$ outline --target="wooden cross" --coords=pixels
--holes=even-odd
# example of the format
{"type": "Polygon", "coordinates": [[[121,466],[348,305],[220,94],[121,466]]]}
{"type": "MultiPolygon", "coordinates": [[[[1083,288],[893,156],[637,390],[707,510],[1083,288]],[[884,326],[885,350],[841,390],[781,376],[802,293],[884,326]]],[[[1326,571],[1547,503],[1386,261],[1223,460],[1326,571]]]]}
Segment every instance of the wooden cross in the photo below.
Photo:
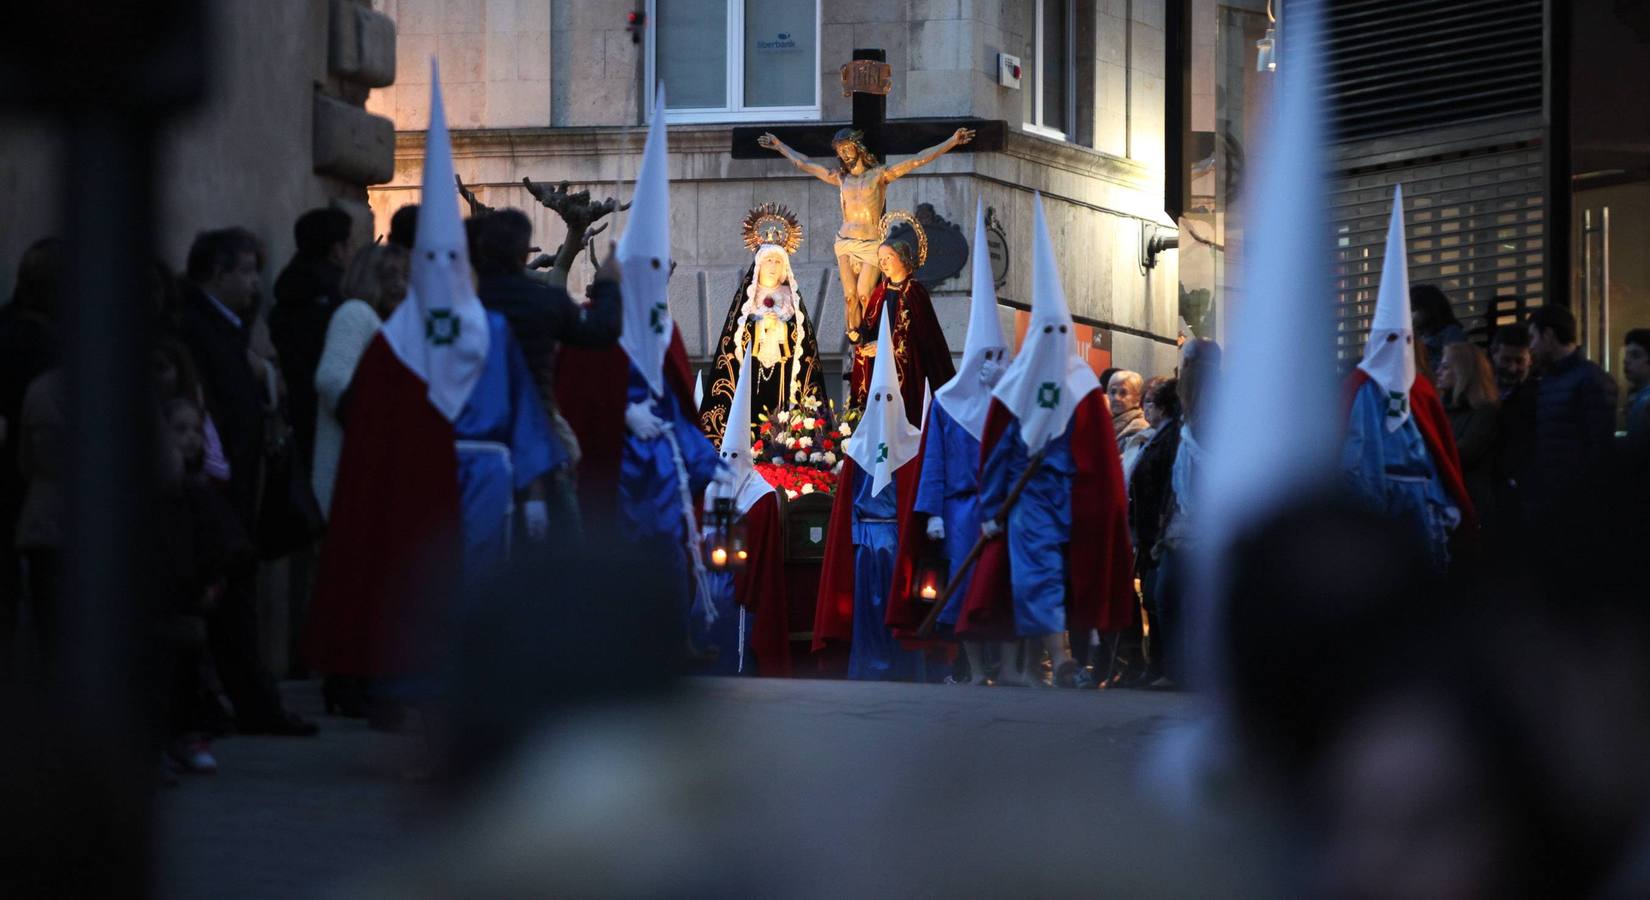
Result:
{"type": "MultiPolygon", "coordinates": [[[[884,163],[890,155],[913,154],[946,140],[960,127],[972,128],[977,134],[972,143],[955,148],[954,153],[1002,151],[1008,127],[1006,121],[972,118],[913,118],[888,121],[886,117],[886,95],[888,91],[886,52],[881,49],[855,49],[849,65],[844,67],[844,89],[852,94],[853,110],[852,127],[863,132],[867,147],[884,163]]],[[[804,125],[761,125],[735,127],[732,133],[732,157],[736,159],[775,159],[773,152],[758,146],[757,137],[768,131],[797,151],[811,157],[835,157],[830,138],[842,127],[841,123],[804,125]]]]}

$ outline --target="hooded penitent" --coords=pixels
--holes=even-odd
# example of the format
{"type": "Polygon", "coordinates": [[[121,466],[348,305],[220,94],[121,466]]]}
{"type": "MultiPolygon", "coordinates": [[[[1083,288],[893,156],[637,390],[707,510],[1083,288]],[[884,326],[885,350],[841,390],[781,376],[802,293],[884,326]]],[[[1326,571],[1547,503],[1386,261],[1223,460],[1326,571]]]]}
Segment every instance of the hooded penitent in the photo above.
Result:
{"type": "Polygon", "coordinates": [[[1039,192],[1034,199],[1033,295],[1030,322],[1021,348],[992,395],[1019,420],[1021,438],[1029,453],[1035,453],[1066,429],[1074,410],[1087,394],[1099,388],[1098,377],[1076,351],[1073,319],[1067,306],[1048,233],[1043,203],[1039,192]]]}
{"type": "Polygon", "coordinates": [[[424,187],[409,274],[407,297],[383,325],[383,334],[398,358],[428,384],[429,401],[450,421],[457,418],[481,374],[489,344],[486,313],[473,288],[466,236],[459,212],[449,138],[439,84],[439,68],[431,61],[432,93],[423,178],[424,187]]]}
{"type": "Polygon", "coordinates": [[[857,430],[846,443],[845,452],[873,481],[873,493],[879,493],[893,480],[894,472],[917,455],[920,448],[920,431],[909,422],[901,393],[897,366],[892,364],[894,352],[888,317],[883,317],[880,326],[875,367],[872,375],[864,413],[857,430]]]}
{"type": "Polygon", "coordinates": [[[1358,367],[1385,392],[1387,403],[1385,426],[1388,431],[1396,431],[1411,415],[1409,395],[1416,376],[1414,339],[1409,288],[1401,185],[1394,185],[1394,196],[1376,305],[1363,358],[1358,367]]]}
{"type": "Polygon", "coordinates": [[[982,436],[993,391],[981,376],[986,364],[999,365],[1006,354],[1007,344],[1001,326],[986,240],[983,200],[978,200],[973,252],[971,309],[963,356],[956,375],[935,394],[935,400],[966,430],[977,440],[982,436]]]}
{"type": "Polygon", "coordinates": [[[668,305],[668,283],[671,259],[664,85],[660,83],[633,198],[623,234],[616,249],[622,271],[623,319],[620,343],[633,364],[642,373],[655,397],[665,390],[663,364],[672,339],[673,326],[668,305]]]}
{"type": "Polygon", "coordinates": [[[705,494],[707,510],[716,497],[732,497],[739,513],[744,514],[759,500],[774,493],[772,486],[754,470],[751,439],[751,426],[749,414],[750,383],[751,377],[750,358],[748,354],[741,368],[729,413],[729,423],[723,434],[719,452],[725,470],[707,486],[705,494]]]}

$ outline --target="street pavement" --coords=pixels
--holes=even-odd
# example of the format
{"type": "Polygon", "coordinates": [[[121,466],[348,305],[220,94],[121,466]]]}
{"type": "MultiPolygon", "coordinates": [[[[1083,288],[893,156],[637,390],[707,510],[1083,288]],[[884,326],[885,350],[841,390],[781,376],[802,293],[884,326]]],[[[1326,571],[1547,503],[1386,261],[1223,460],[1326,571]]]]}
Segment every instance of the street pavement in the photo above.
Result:
{"type": "MultiPolygon", "coordinates": [[[[1110,846],[1117,855],[1142,852],[1105,837],[1140,828],[1142,764],[1162,734],[1193,721],[1199,703],[1187,694],[1141,691],[1094,692],[810,680],[696,679],[666,698],[563,714],[487,788],[461,804],[408,774],[420,767],[421,737],[370,732],[360,720],[322,718],[317,684],[287,683],[292,708],[323,723],[317,739],[234,737],[215,743],[222,771],[163,790],[158,803],[160,897],[169,898],[300,898],[312,896],[507,896],[530,883],[549,893],[652,894],[661,883],[691,894],[691,869],[711,861],[740,860],[698,873],[715,893],[837,894],[857,884],[882,894],[917,860],[1000,830],[1035,836],[1026,854],[994,857],[988,870],[1015,884],[1014,865],[1065,846],[1110,846]],[[608,869],[599,860],[613,845],[651,848],[657,871],[632,858],[608,869]],[[488,859],[501,842],[556,849],[488,859]],[[851,869],[824,891],[811,871],[851,869]],[[484,872],[513,888],[488,891],[484,872]]],[[[1037,892],[1058,895],[1077,885],[1094,860],[1083,860],[1037,892]]],[[[967,851],[954,864],[967,873],[967,851]]]]}

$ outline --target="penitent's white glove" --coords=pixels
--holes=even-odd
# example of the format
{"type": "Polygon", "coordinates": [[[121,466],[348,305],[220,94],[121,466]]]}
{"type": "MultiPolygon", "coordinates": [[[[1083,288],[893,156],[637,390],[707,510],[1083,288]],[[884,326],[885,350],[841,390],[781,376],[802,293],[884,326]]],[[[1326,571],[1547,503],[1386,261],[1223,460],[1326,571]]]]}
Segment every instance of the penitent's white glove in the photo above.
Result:
{"type": "Polygon", "coordinates": [[[652,440],[660,436],[663,426],[662,420],[653,413],[646,402],[639,402],[628,405],[624,415],[627,427],[631,434],[642,440],[652,440]]]}
{"type": "Polygon", "coordinates": [[[544,539],[548,533],[550,520],[546,500],[530,499],[523,504],[524,519],[527,533],[529,538],[535,541],[544,539]]]}
{"type": "Polygon", "coordinates": [[[943,519],[939,516],[931,516],[928,520],[926,528],[926,534],[929,539],[937,541],[943,540],[945,536],[945,528],[943,519]]]}
{"type": "Polygon", "coordinates": [[[994,538],[1002,533],[1002,526],[994,519],[987,519],[981,523],[981,533],[985,538],[990,539],[994,538]]]}
{"type": "Polygon", "coordinates": [[[994,386],[1000,378],[1004,368],[997,362],[990,359],[982,361],[979,373],[979,379],[982,384],[989,386],[994,386]]]}

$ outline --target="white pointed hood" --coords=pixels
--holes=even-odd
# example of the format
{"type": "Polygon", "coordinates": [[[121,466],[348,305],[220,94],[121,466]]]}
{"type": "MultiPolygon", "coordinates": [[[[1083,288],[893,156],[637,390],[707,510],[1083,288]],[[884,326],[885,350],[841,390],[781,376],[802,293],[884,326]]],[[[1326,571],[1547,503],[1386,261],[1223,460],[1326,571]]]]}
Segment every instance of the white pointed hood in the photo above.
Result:
{"type": "Polygon", "coordinates": [[[1099,389],[1099,379],[1077,351],[1072,318],[1060,282],[1040,192],[1034,196],[1034,243],[1032,265],[1032,309],[1027,333],[1014,360],[992,393],[1019,421],[1020,436],[1029,453],[1037,453],[1051,439],[1064,432],[1079,402],[1092,391],[1099,389]]]}
{"type": "Polygon", "coordinates": [[[1191,433],[1205,452],[1191,504],[1198,542],[1207,548],[1187,600],[1188,659],[1202,659],[1201,675],[1207,685],[1225,684],[1220,633],[1231,543],[1268,516],[1335,483],[1345,417],[1332,354],[1334,331],[1331,272],[1332,242],[1327,181],[1325,101],[1323,96],[1320,3],[1290,4],[1287,25],[1288,64],[1278,68],[1272,113],[1257,154],[1246,213],[1247,228],[1242,302],[1233,305],[1219,375],[1191,433]],[[1256,427],[1256,390],[1268,385],[1288,385],[1290,413],[1256,427]]]}
{"type": "Polygon", "coordinates": [[[976,225],[972,250],[972,289],[970,315],[963,356],[956,373],[935,395],[935,399],[947,413],[977,440],[981,439],[992,396],[992,386],[982,380],[982,369],[988,360],[1000,366],[1007,353],[1008,344],[1001,327],[986,238],[983,198],[977,201],[976,225]]]}
{"type": "Polygon", "coordinates": [[[429,400],[450,422],[459,416],[482,372],[488,352],[489,334],[486,313],[474,290],[465,232],[459,212],[449,134],[445,120],[437,62],[431,60],[431,99],[420,209],[409,271],[408,294],[383,327],[384,336],[400,361],[427,383],[429,400]]]}
{"type": "Polygon", "coordinates": [[[748,351],[740,369],[728,414],[727,424],[722,437],[719,453],[727,471],[726,475],[713,480],[705,491],[705,509],[710,510],[716,497],[734,497],[736,508],[741,515],[763,497],[774,492],[773,487],[755,470],[752,451],[750,414],[751,400],[751,360],[748,351]]]}
{"type": "Polygon", "coordinates": [[[622,273],[623,312],[620,345],[645,378],[654,397],[661,396],[664,389],[663,363],[674,331],[668,304],[668,282],[671,258],[664,86],[660,83],[626,225],[616,250],[622,273]]]}
{"type": "Polygon", "coordinates": [[[1395,431],[1410,418],[1409,393],[1416,376],[1414,340],[1403,216],[1402,185],[1394,185],[1394,196],[1376,305],[1363,358],[1359,365],[1388,397],[1385,425],[1388,432],[1395,431]]]}
{"type": "Polygon", "coordinates": [[[858,427],[845,446],[845,453],[873,478],[873,493],[879,493],[893,478],[894,472],[917,455],[921,438],[920,431],[907,420],[889,326],[891,316],[881,316],[875,361],[864,413],[858,427]]]}

